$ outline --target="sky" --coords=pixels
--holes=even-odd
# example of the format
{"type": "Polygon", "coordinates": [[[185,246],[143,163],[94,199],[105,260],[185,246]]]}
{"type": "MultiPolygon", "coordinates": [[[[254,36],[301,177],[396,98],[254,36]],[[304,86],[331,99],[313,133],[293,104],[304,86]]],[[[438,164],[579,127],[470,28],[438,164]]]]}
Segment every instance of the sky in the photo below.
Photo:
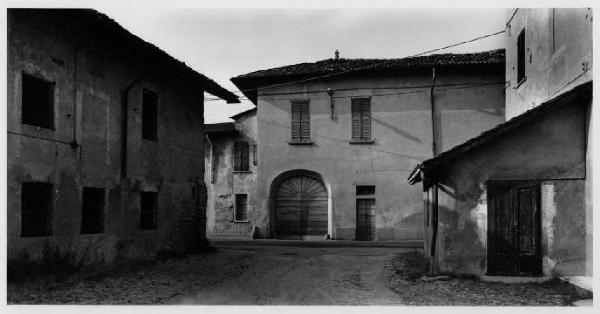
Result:
{"type": "MultiPolygon", "coordinates": [[[[341,58],[401,58],[503,30],[508,9],[497,8],[462,9],[450,8],[334,9],[219,9],[181,8],[140,6],[132,10],[124,10],[122,6],[103,5],[99,10],[113,18],[132,33],[156,45],[168,53],[232,91],[238,90],[228,79],[235,76],[258,70],[305,62],[312,62],[333,57],[335,49],[339,50],[341,58]]],[[[240,104],[227,104],[223,101],[205,101],[205,123],[213,123],[231,121],[228,117],[253,107],[252,103],[244,101],[240,104]]],[[[468,52],[489,50],[503,47],[504,35],[499,35],[439,52],[468,52]]]]}

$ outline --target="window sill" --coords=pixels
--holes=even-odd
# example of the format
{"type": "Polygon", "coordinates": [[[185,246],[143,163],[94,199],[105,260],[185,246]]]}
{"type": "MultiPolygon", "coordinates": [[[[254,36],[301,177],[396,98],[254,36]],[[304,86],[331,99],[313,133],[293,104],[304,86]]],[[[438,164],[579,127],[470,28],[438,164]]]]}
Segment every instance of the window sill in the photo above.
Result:
{"type": "Polygon", "coordinates": [[[233,220],[233,223],[250,223],[250,221],[248,220],[233,220]]]}
{"type": "Polygon", "coordinates": [[[232,173],[237,174],[250,174],[253,172],[249,170],[245,171],[238,171],[234,170],[233,172],[232,170],[232,173]]]}
{"type": "Polygon", "coordinates": [[[527,77],[526,76],[522,78],[513,88],[514,89],[518,89],[527,79],[527,77]]]}
{"type": "Polygon", "coordinates": [[[288,144],[291,145],[312,145],[315,143],[311,142],[307,142],[293,141],[289,141],[288,144]]]}
{"type": "Polygon", "coordinates": [[[375,140],[373,139],[371,140],[351,140],[350,139],[349,144],[354,145],[363,145],[374,144],[375,142],[375,140]]]}

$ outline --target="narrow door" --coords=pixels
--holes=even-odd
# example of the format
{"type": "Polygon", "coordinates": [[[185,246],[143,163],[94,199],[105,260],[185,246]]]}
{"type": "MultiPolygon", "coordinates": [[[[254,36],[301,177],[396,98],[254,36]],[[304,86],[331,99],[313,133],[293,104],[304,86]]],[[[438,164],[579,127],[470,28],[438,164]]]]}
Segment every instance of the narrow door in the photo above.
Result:
{"type": "Polygon", "coordinates": [[[370,241],[375,238],[375,199],[357,199],[356,208],[356,240],[370,241]]]}
{"type": "Polygon", "coordinates": [[[494,182],[488,184],[488,273],[494,275],[537,275],[541,274],[540,231],[539,186],[538,182],[494,182]]]}

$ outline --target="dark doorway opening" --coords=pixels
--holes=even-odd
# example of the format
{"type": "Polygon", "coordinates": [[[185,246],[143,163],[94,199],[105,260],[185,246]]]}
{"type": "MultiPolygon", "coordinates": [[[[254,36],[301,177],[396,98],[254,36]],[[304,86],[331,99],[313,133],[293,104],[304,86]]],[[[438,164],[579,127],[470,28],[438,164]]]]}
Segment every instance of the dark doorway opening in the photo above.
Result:
{"type": "Polygon", "coordinates": [[[502,181],[488,183],[488,274],[493,275],[526,276],[534,276],[541,275],[540,224],[541,219],[539,183],[532,181],[502,181]]]}

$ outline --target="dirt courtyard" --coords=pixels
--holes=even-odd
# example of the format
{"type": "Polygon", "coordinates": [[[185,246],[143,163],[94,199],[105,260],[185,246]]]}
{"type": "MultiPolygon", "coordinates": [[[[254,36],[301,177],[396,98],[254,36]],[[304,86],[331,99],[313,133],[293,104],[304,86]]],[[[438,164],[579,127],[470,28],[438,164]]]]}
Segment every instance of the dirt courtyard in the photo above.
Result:
{"type": "Polygon", "coordinates": [[[199,304],[222,305],[405,305],[453,304],[474,305],[569,305],[578,295],[571,286],[560,283],[512,285],[483,283],[473,279],[454,279],[443,282],[422,282],[405,278],[398,269],[404,267],[402,255],[417,254],[414,248],[382,247],[309,246],[280,243],[275,244],[251,242],[239,242],[215,243],[216,252],[140,265],[106,275],[77,276],[61,282],[44,281],[8,285],[8,304],[199,304]]]}

